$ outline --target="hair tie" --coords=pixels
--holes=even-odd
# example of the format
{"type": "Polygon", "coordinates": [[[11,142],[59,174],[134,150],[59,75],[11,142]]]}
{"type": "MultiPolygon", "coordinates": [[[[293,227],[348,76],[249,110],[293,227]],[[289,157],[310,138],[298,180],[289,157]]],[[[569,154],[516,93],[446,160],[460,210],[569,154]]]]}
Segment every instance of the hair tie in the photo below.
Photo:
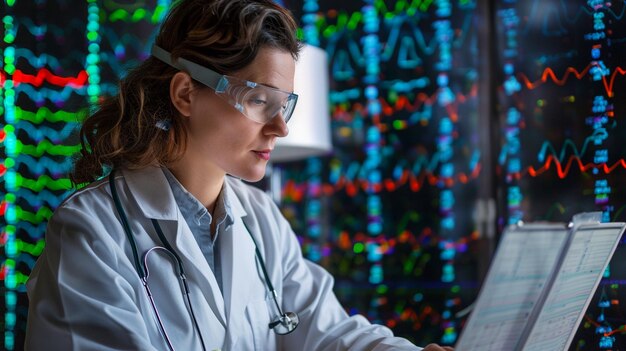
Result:
{"type": "Polygon", "coordinates": [[[171,120],[169,119],[164,119],[162,120],[158,120],[155,124],[156,127],[164,131],[169,131],[171,126],[171,120]]]}

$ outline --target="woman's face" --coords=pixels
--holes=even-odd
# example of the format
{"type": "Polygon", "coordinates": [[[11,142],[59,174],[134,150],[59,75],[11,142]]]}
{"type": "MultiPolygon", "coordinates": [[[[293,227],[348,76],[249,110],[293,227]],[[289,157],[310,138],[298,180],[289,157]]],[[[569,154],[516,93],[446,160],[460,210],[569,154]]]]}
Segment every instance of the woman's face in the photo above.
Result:
{"type": "MultiPolygon", "coordinates": [[[[280,114],[264,124],[249,119],[209,88],[203,87],[193,91],[191,98],[190,115],[187,119],[188,146],[185,157],[190,157],[194,168],[198,166],[203,171],[226,173],[250,181],[258,181],[264,176],[267,163],[278,138],[288,135],[288,128],[280,114]]],[[[243,69],[229,75],[245,80],[262,84],[289,92],[293,91],[295,61],[289,52],[267,47],[261,49],[253,62],[243,69]]]]}

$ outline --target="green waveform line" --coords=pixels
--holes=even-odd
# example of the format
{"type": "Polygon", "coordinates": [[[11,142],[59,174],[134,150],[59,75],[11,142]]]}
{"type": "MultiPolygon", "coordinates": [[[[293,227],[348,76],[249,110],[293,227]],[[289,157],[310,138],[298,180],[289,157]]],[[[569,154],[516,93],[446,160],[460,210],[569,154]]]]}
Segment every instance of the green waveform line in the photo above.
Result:
{"type": "MultiPolygon", "coordinates": [[[[424,13],[428,11],[434,0],[414,0],[410,1],[402,0],[396,2],[393,9],[389,9],[383,0],[375,0],[374,6],[378,14],[382,15],[384,18],[389,19],[399,15],[414,16],[418,11],[424,13]]],[[[327,38],[346,29],[352,31],[356,29],[359,24],[363,19],[363,15],[360,11],[349,14],[341,11],[337,16],[336,25],[326,23],[327,18],[321,15],[316,22],[316,26],[318,30],[323,36],[327,38]]]]}
{"type": "Polygon", "coordinates": [[[52,216],[53,212],[50,208],[46,207],[41,208],[35,213],[28,211],[23,210],[20,206],[15,206],[16,215],[17,219],[27,221],[33,224],[38,224],[44,221],[47,221],[52,216]]]}
{"type": "Polygon", "coordinates": [[[163,19],[169,7],[158,4],[156,8],[152,13],[142,8],[137,9],[131,12],[124,9],[118,9],[114,11],[109,15],[108,20],[113,23],[119,21],[131,22],[135,23],[143,20],[147,20],[153,24],[159,24],[163,19]]]}
{"type": "Polygon", "coordinates": [[[35,124],[39,124],[45,121],[50,122],[60,122],[77,123],[83,120],[88,113],[88,109],[83,109],[74,112],[62,111],[52,112],[51,110],[45,107],[39,109],[35,112],[24,110],[17,106],[15,109],[16,120],[24,120],[35,124]]]}
{"type": "Polygon", "coordinates": [[[10,275],[9,277],[5,278],[5,286],[10,289],[15,289],[19,286],[25,285],[28,279],[28,275],[22,273],[18,271],[17,271],[10,275]]]}
{"type": "Polygon", "coordinates": [[[45,246],[45,241],[44,239],[40,239],[34,244],[28,243],[18,239],[17,241],[17,245],[18,251],[29,253],[31,255],[36,257],[41,255],[42,252],[45,246]]]}
{"type": "Polygon", "coordinates": [[[409,16],[415,15],[416,11],[427,12],[434,1],[432,0],[414,0],[410,2],[402,0],[396,2],[393,10],[389,10],[383,0],[377,0],[374,5],[377,11],[383,14],[386,18],[390,18],[397,15],[401,14],[405,14],[409,16]]]}
{"type": "Polygon", "coordinates": [[[409,222],[411,222],[415,223],[420,221],[421,219],[421,215],[415,211],[409,211],[403,215],[398,224],[398,229],[396,230],[400,233],[404,231],[405,231],[408,226],[409,222]]]}
{"type": "Polygon", "coordinates": [[[29,155],[35,157],[40,157],[46,154],[53,155],[66,156],[70,156],[76,153],[81,150],[81,145],[54,145],[49,140],[45,140],[36,145],[26,145],[18,140],[16,146],[17,153],[21,153],[29,155]]]}
{"type": "Polygon", "coordinates": [[[40,176],[37,180],[29,179],[17,174],[16,177],[16,187],[22,187],[27,188],[35,192],[39,192],[46,188],[54,191],[61,190],[68,190],[72,188],[70,178],[63,178],[56,180],[47,175],[40,176]]]}

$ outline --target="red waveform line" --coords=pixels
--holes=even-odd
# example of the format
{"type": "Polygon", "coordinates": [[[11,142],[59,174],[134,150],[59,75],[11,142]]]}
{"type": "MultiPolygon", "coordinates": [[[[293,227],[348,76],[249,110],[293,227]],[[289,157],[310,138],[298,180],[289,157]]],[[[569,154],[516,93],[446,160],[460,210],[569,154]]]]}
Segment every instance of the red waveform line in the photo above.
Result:
{"type": "MultiPolygon", "coordinates": [[[[21,84],[30,84],[39,87],[45,82],[61,87],[68,86],[75,88],[80,88],[85,86],[88,76],[85,70],[80,71],[76,77],[61,77],[56,75],[44,68],[39,70],[36,75],[26,74],[19,70],[15,71],[11,78],[15,87],[19,86],[21,84]]],[[[6,76],[0,72],[0,85],[4,87],[6,80],[6,76]]]]}
{"type": "Polygon", "coordinates": [[[613,91],[614,80],[618,73],[621,75],[626,75],[626,70],[621,68],[622,67],[616,67],[616,68],[611,75],[610,81],[607,86],[607,82],[605,76],[602,76],[603,83],[609,97],[613,97],[614,92],[613,91]]]}
{"type": "MultiPolygon", "coordinates": [[[[358,232],[354,234],[350,234],[346,231],[341,231],[335,244],[342,250],[351,250],[355,243],[359,242],[364,244],[375,243],[379,245],[383,253],[393,250],[397,245],[404,244],[409,244],[415,251],[425,246],[437,247],[444,239],[439,236],[430,228],[425,228],[418,234],[407,230],[403,230],[394,237],[388,238],[384,235],[380,235],[373,237],[362,232],[358,232]]],[[[475,231],[468,235],[460,238],[453,242],[446,241],[446,248],[461,248],[466,246],[470,243],[479,239],[479,233],[475,231]]]]}
{"type": "Polygon", "coordinates": [[[547,68],[544,70],[540,79],[534,83],[530,82],[529,78],[523,73],[519,73],[519,75],[524,82],[527,88],[531,90],[542,84],[547,82],[548,78],[549,78],[556,84],[561,86],[565,84],[570,74],[573,73],[577,79],[581,79],[585,76],[592,66],[590,63],[583,71],[579,72],[573,67],[568,67],[562,79],[558,79],[552,68],[547,68]]]}
{"type": "Polygon", "coordinates": [[[621,333],[626,333],[626,326],[624,325],[623,325],[619,327],[618,328],[613,330],[609,332],[604,333],[603,335],[606,336],[610,336],[614,334],[621,333]]]}
{"type": "Polygon", "coordinates": [[[572,155],[568,160],[564,168],[561,162],[559,162],[558,158],[553,155],[549,155],[544,164],[544,165],[537,169],[533,166],[529,166],[524,172],[519,172],[511,174],[511,177],[519,180],[523,175],[528,174],[533,177],[536,177],[544,173],[550,169],[553,162],[555,165],[558,177],[564,179],[570,171],[571,168],[575,161],[579,170],[584,173],[592,169],[600,169],[607,175],[619,167],[626,169],[626,162],[623,158],[617,161],[611,166],[609,166],[605,163],[599,164],[590,163],[584,164],[579,157],[572,155]]]}
{"type": "MultiPolygon", "coordinates": [[[[480,232],[475,231],[454,241],[448,241],[434,233],[432,229],[427,227],[418,234],[408,230],[404,230],[396,234],[395,237],[387,237],[387,234],[383,233],[373,237],[362,232],[352,233],[342,230],[339,234],[336,240],[325,242],[320,249],[324,256],[328,256],[331,251],[337,248],[344,251],[352,251],[355,244],[360,243],[366,245],[373,244],[377,244],[381,254],[386,255],[392,255],[398,246],[403,245],[410,246],[412,253],[430,248],[438,248],[443,241],[446,249],[453,249],[459,252],[463,252],[467,251],[469,245],[480,239],[480,232]]],[[[317,241],[309,237],[299,237],[300,244],[305,247],[310,244],[316,244],[317,241]]]]}
{"type": "MultiPolygon", "coordinates": [[[[458,182],[465,184],[479,176],[482,165],[478,164],[468,175],[462,172],[452,177],[447,177],[437,176],[429,172],[425,172],[418,175],[413,174],[409,171],[405,170],[400,178],[396,180],[387,178],[380,183],[371,183],[365,180],[348,180],[343,176],[334,184],[324,184],[311,196],[330,195],[344,189],[348,195],[353,197],[361,191],[372,191],[377,194],[383,190],[391,192],[408,183],[411,191],[416,192],[420,190],[426,181],[431,185],[435,185],[439,184],[450,187],[458,182]]],[[[296,202],[301,202],[307,192],[308,183],[297,184],[292,179],[286,182],[282,192],[283,198],[289,199],[296,202]]]]}
{"type": "MultiPolygon", "coordinates": [[[[523,80],[526,87],[531,90],[547,82],[548,79],[552,80],[555,84],[563,86],[569,78],[570,74],[574,74],[575,77],[580,80],[586,75],[587,75],[592,66],[601,66],[596,62],[592,62],[581,71],[579,71],[572,67],[568,67],[565,73],[561,79],[557,78],[556,75],[552,69],[548,67],[543,72],[540,79],[534,82],[530,82],[529,78],[524,73],[519,73],[518,76],[523,80]]],[[[606,76],[602,75],[601,77],[606,92],[609,97],[613,97],[614,95],[613,88],[615,79],[618,74],[622,75],[626,75],[626,70],[620,67],[616,67],[613,71],[608,81],[607,80],[606,76]]]]}
{"type": "MultiPolygon", "coordinates": [[[[613,331],[603,333],[603,336],[610,336],[614,334],[621,333],[625,333],[626,331],[626,325],[624,325],[612,330],[613,331]]],[[[586,318],[587,322],[597,327],[601,326],[601,324],[595,321],[587,315],[585,315],[585,320],[586,318]]]]}
{"type": "Polygon", "coordinates": [[[596,327],[600,326],[600,324],[591,318],[586,314],[584,315],[586,316],[584,316],[587,321],[588,322],[596,327]]]}
{"type": "MultiPolygon", "coordinates": [[[[412,104],[406,96],[402,96],[397,99],[393,106],[389,105],[384,99],[381,99],[382,109],[384,115],[389,116],[393,115],[397,112],[403,110],[411,112],[415,111],[424,104],[429,105],[436,103],[439,94],[439,90],[429,97],[427,94],[419,93],[412,104]]],[[[461,93],[457,93],[452,103],[444,106],[453,123],[458,121],[458,108],[461,103],[465,103],[470,98],[475,98],[478,94],[478,85],[474,84],[467,95],[461,93]]],[[[383,125],[380,121],[380,116],[374,116],[374,124],[383,125]]]]}
{"type": "Polygon", "coordinates": [[[397,323],[402,321],[404,322],[408,321],[413,322],[413,329],[417,330],[421,329],[426,320],[430,319],[432,325],[439,325],[442,319],[442,315],[429,305],[426,305],[419,314],[412,308],[407,308],[403,310],[401,314],[393,318],[391,318],[386,321],[386,325],[391,328],[395,327],[397,323]]]}
{"type": "MultiPolygon", "coordinates": [[[[440,92],[438,91],[431,95],[424,93],[418,93],[412,102],[405,96],[400,96],[392,106],[383,98],[379,98],[382,108],[382,112],[384,116],[391,116],[400,111],[405,110],[411,112],[415,111],[423,105],[432,105],[436,103],[440,92]]],[[[344,107],[343,104],[337,104],[333,113],[333,118],[340,121],[351,122],[355,113],[359,113],[363,115],[367,114],[367,107],[360,103],[355,103],[351,105],[349,110],[344,107]]],[[[470,98],[478,96],[478,87],[475,83],[468,94],[457,93],[454,99],[454,103],[448,104],[445,107],[452,121],[457,123],[458,119],[458,105],[465,102],[470,98]]],[[[387,123],[381,122],[381,116],[377,115],[373,117],[373,123],[382,131],[386,131],[388,127],[387,123]]]]}

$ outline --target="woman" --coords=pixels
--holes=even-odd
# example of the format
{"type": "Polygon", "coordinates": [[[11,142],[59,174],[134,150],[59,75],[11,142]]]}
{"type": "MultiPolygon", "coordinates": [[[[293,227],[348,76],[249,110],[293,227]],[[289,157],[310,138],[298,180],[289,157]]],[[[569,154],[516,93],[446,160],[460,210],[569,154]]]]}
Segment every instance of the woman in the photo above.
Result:
{"type": "MultiPolygon", "coordinates": [[[[174,7],[162,25],[150,58],[123,78],[118,95],[107,101],[84,123],[81,133],[84,148],[73,173],[75,183],[93,182],[68,198],[51,218],[46,235],[47,245],[27,282],[30,301],[26,349],[91,350],[261,350],[420,349],[403,339],[394,337],[386,327],[371,325],[363,316],[347,316],[332,291],[332,277],[320,267],[303,259],[297,239],[275,205],[264,193],[244,184],[238,178],[255,181],[262,178],[275,141],[288,134],[287,123],[298,97],[292,92],[295,61],[299,49],[294,21],[287,11],[269,1],[187,0],[174,7]],[[103,168],[114,169],[107,177],[103,168]]],[[[430,344],[425,350],[449,350],[430,344]]]]}

